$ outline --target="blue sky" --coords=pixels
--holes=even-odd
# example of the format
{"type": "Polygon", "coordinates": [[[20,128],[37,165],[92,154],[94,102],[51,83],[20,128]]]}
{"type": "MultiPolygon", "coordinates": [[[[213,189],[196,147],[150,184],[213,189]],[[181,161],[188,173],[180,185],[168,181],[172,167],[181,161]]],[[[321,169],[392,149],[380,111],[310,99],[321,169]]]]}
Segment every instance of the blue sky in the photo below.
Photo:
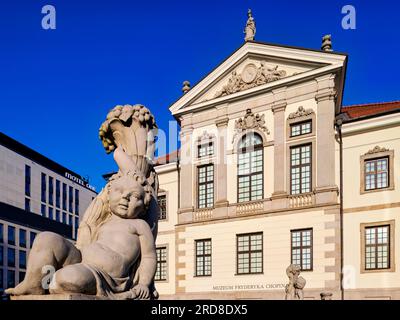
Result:
{"type": "Polygon", "coordinates": [[[399,18],[400,4],[394,1],[266,1],[127,1],[118,0],[86,1],[65,1],[3,0],[0,6],[0,85],[1,131],[65,166],[89,178],[99,191],[104,184],[101,174],[115,170],[115,165],[110,155],[106,155],[98,138],[98,129],[109,109],[118,104],[141,103],[149,107],[155,115],[160,128],[168,131],[168,121],[172,120],[167,107],[181,95],[182,81],[187,80],[194,84],[243,44],[243,29],[246,19],[247,8],[252,8],[257,25],[256,40],[319,49],[322,35],[332,33],[334,50],[349,53],[349,59],[344,99],[344,105],[381,101],[400,100],[399,84],[400,66],[399,18]],[[41,8],[47,4],[55,5],[57,15],[57,30],[43,30],[41,8]],[[349,3],[356,8],[356,30],[343,30],[341,8],[349,3]]]}

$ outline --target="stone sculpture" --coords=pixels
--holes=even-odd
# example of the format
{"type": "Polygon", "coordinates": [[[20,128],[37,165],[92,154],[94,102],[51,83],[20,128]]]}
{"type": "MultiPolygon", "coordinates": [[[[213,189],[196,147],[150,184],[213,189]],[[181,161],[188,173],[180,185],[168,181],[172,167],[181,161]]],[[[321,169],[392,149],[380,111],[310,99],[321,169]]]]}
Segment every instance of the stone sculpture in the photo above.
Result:
{"type": "Polygon", "coordinates": [[[279,80],[283,78],[287,75],[285,70],[278,70],[278,66],[270,67],[267,66],[265,61],[261,61],[258,68],[254,63],[250,63],[245,66],[241,74],[237,74],[237,71],[232,71],[230,78],[228,80],[227,84],[223,86],[221,90],[217,91],[214,97],[215,98],[228,95],[258,86],[274,81],[279,80]]]}
{"type": "Polygon", "coordinates": [[[285,286],[285,294],[286,292],[285,299],[288,300],[302,300],[304,299],[304,295],[303,290],[306,284],[306,280],[302,277],[298,275],[300,275],[300,270],[301,270],[299,266],[292,264],[287,267],[286,272],[287,275],[289,279],[289,283],[285,286]]]}
{"type": "Polygon", "coordinates": [[[105,122],[101,126],[99,134],[107,153],[114,151],[114,158],[119,168],[118,172],[112,176],[106,186],[92,202],[86,211],[79,226],[76,245],[57,234],[49,232],[42,232],[35,239],[29,257],[25,279],[14,288],[7,289],[6,293],[14,296],[56,294],[84,294],[110,299],[151,299],[159,297],[154,286],[154,277],[156,270],[156,258],[155,243],[159,210],[157,202],[158,180],[152,165],[152,158],[155,149],[154,142],[157,127],[153,116],[147,108],[142,105],[117,106],[110,111],[105,122]],[[48,287],[44,284],[42,270],[49,267],[54,269],[55,273],[48,287]]]}
{"type": "Polygon", "coordinates": [[[256,30],[255,19],[253,18],[251,9],[248,9],[248,19],[246,23],[246,26],[244,31],[245,35],[245,41],[253,41],[255,37],[256,30]]]}

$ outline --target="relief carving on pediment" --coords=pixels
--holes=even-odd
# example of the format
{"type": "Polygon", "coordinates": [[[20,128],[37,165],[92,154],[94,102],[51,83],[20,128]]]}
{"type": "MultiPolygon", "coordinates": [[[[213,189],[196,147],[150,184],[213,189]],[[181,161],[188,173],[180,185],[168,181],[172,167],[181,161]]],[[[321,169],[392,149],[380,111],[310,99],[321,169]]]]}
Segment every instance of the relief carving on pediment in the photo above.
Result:
{"type": "Polygon", "coordinates": [[[245,66],[241,74],[237,74],[237,72],[233,71],[230,78],[228,79],[228,83],[224,85],[222,89],[216,92],[215,98],[228,95],[258,86],[274,81],[279,80],[287,76],[286,70],[278,70],[278,64],[274,67],[268,67],[265,61],[261,61],[258,68],[254,63],[250,63],[245,66]]]}

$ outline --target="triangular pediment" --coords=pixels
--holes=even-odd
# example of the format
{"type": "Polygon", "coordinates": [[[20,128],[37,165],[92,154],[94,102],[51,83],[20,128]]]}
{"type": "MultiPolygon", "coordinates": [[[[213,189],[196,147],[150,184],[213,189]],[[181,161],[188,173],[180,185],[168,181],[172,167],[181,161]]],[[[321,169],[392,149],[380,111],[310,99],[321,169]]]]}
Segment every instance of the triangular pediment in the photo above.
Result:
{"type": "Polygon", "coordinates": [[[297,81],[303,77],[309,77],[310,75],[317,74],[343,67],[346,55],[322,51],[280,46],[255,42],[247,42],[236,51],[179,99],[175,103],[171,105],[170,110],[174,116],[188,109],[192,109],[198,106],[207,104],[222,103],[232,98],[236,98],[241,95],[270,87],[284,86],[293,81],[297,81]]]}

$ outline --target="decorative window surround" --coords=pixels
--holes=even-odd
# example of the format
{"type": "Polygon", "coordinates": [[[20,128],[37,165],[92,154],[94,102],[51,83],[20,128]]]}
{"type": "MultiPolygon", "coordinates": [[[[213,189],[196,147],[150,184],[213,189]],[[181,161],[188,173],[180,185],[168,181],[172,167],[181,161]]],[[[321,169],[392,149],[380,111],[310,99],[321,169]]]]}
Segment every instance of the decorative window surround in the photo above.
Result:
{"type": "Polygon", "coordinates": [[[291,141],[297,139],[301,139],[310,137],[314,137],[316,134],[316,115],[313,109],[304,109],[304,107],[303,106],[299,106],[296,112],[290,113],[287,119],[287,125],[286,123],[287,128],[286,131],[287,141],[291,141]],[[309,133],[295,136],[291,136],[291,126],[295,124],[299,124],[307,121],[311,121],[311,132],[309,133]]]}
{"type": "Polygon", "coordinates": [[[394,150],[390,150],[383,147],[376,146],[370,150],[360,157],[360,194],[368,194],[366,193],[385,191],[394,190],[395,187],[394,182],[394,150]],[[388,187],[376,189],[366,190],[365,187],[365,162],[369,160],[376,159],[380,158],[388,158],[388,178],[389,180],[388,187]]]}
{"type": "Polygon", "coordinates": [[[361,252],[360,257],[361,257],[360,266],[360,273],[370,273],[391,272],[395,272],[395,220],[388,220],[390,221],[385,221],[369,223],[360,223],[360,233],[361,237],[360,242],[360,248],[361,252]],[[365,229],[372,227],[379,227],[382,226],[389,226],[389,252],[388,250],[389,258],[389,268],[383,269],[366,269],[365,266],[366,242],[365,229]]]}

